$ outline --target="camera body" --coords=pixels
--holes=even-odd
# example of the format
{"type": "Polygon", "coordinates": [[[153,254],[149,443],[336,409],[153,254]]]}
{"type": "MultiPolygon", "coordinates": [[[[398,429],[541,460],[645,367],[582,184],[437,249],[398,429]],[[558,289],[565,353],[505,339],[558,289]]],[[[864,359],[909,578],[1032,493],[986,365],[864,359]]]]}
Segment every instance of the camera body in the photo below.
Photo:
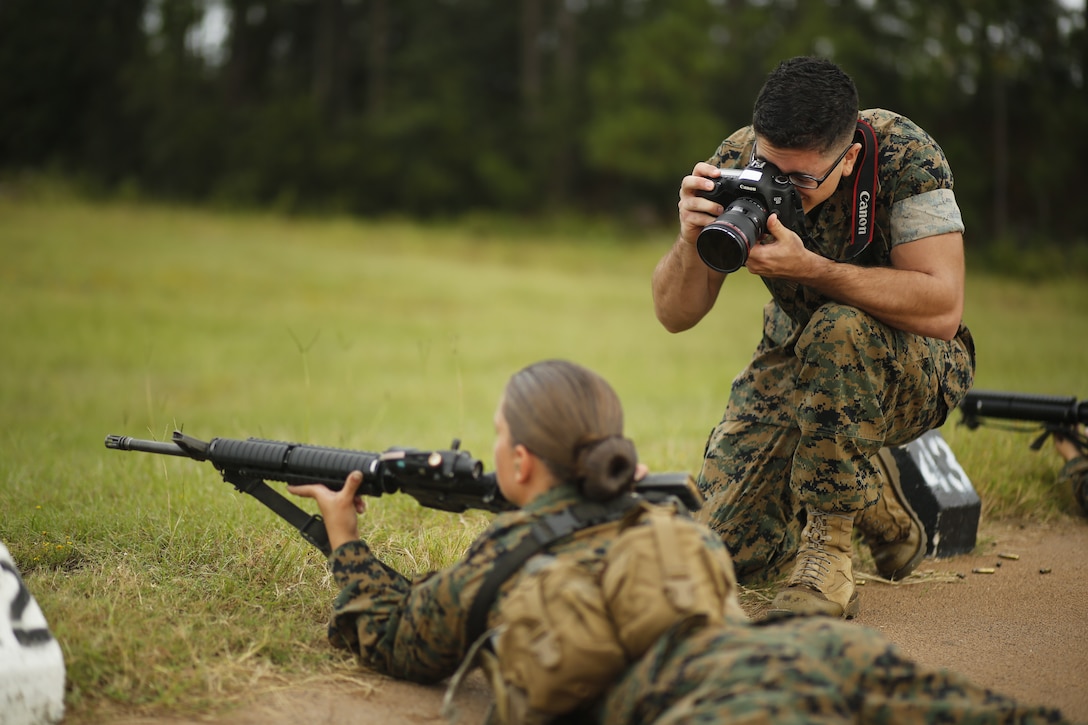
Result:
{"type": "Polygon", "coordinates": [[[788,178],[771,162],[755,159],[744,169],[722,169],[720,177],[713,179],[715,186],[711,191],[698,191],[698,195],[716,202],[725,207],[723,213],[701,231],[697,239],[697,250],[704,263],[711,268],[724,273],[734,272],[746,263],[750,249],[766,232],[766,224],[770,214],[777,213],[780,220],[785,226],[804,238],[806,230],[805,216],[800,195],[788,178]]]}

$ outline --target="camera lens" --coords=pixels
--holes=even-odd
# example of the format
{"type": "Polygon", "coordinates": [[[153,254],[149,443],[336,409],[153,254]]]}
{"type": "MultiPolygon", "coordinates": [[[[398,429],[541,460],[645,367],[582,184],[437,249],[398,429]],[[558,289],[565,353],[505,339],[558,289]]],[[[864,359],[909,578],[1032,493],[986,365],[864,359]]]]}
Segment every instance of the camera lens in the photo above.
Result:
{"type": "Polygon", "coordinates": [[[697,251],[706,265],[719,272],[730,273],[735,271],[745,264],[751,247],[766,231],[767,210],[756,199],[749,197],[741,197],[734,200],[716,220],[704,228],[697,238],[697,251]]]}

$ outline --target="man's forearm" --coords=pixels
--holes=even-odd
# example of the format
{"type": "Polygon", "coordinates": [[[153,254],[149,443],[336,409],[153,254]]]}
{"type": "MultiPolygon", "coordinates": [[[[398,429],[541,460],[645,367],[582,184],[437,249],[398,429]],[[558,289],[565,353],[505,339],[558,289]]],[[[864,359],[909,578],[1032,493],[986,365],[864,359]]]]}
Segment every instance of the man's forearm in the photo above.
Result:
{"type": "Polygon", "coordinates": [[[678,237],[669,251],[662,257],[653,273],[652,286],[655,314],[663,326],[670,332],[678,332],[689,329],[699,322],[713,306],[725,277],[706,266],[700,258],[694,246],[684,241],[682,237],[678,237]]]}
{"type": "Polygon", "coordinates": [[[792,281],[810,288],[837,302],[858,308],[884,323],[906,332],[948,340],[954,337],[960,325],[963,310],[965,266],[962,235],[956,232],[932,236],[901,243],[891,250],[891,266],[865,267],[831,260],[805,248],[798,236],[772,217],[768,226],[775,235],[775,241],[758,245],[749,252],[748,270],[763,277],[792,281]]]}
{"type": "Polygon", "coordinates": [[[884,323],[901,330],[919,335],[949,340],[955,336],[961,322],[963,306],[962,295],[954,282],[945,277],[939,277],[920,271],[881,267],[862,267],[824,259],[813,267],[811,275],[798,281],[841,303],[854,306],[884,323]]]}

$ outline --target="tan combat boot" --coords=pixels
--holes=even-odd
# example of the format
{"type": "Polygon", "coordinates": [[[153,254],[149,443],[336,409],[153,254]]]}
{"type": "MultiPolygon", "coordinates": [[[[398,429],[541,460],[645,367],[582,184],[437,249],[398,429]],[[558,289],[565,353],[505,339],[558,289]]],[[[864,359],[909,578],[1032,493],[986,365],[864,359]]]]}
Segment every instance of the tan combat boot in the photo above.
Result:
{"type": "Polygon", "coordinates": [[[852,570],[852,538],[854,514],[829,514],[810,509],[792,574],[772,603],[771,611],[786,611],[802,615],[821,615],[851,618],[858,613],[858,601],[852,570]]]}
{"type": "Polygon", "coordinates": [[[923,524],[909,503],[902,490],[899,469],[889,450],[885,447],[872,460],[882,474],[884,482],[880,499],[857,515],[856,524],[864,541],[869,547],[879,574],[887,579],[898,580],[909,575],[926,555],[927,539],[923,524]]]}

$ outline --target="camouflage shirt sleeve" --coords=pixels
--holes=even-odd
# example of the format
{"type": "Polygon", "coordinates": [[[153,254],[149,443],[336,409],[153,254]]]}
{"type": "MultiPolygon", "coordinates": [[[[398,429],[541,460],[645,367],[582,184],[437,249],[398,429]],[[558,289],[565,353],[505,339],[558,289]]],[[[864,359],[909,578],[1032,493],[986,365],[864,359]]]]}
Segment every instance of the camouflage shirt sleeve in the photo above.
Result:
{"type": "Polygon", "coordinates": [[[381,562],[363,541],[346,543],[331,554],[329,562],[334,578],[341,589],[335,600],[329,631],[330,644],[355,651],[367,666],[394,677],[420,682],[436,682],[453,673],[467,649],[464,639],[465,624],[472,599],[496,557],[511,546],[511,532],[523,529],[521,514],[515,512],[497,517],[470,548],[463,558],[452,566],[411,580],[381,562]]]}
{"type": "Polygon", "coordinates": [[[951,169],[942,148],[926,131],[906,117],[881,109],[871,109],[861,113],[861,117],[872,125],[880,140],[880,184],[885,187],[879,196],[890,203],[890,245],[894,246],[926,237],[965,230],[953,190],[954,181],[951,169]]]}
{"type": "MultiPolygon", "coordinates": [[[[517,546],[529,533],[533,523],[543,515],[566,508],[580,499],[574,486],[560,486],[538,497],[525,508],[497,515],[456,564],[411,580],[380,561],[363,541],[352,541],[334,550],[328,562],[339,589],[329,629],[329,643],[355,651],[364,665],[391,676],[423,683],[437,682],[453,674],[471,644],[466,641],[466,625],[473,600],[499,557],[517,546]]],[[[493,625],[503,593],[501,589],[489,619],[493,625]]]]}
{"type": "Polygon", "coordinates": [[[746,126],[738,130],[721,142],[714,154],[706,162],[721,168],[742,168],[746,166],[751,157],[754,140],[754,134],[751,126],[746,126]]]}

